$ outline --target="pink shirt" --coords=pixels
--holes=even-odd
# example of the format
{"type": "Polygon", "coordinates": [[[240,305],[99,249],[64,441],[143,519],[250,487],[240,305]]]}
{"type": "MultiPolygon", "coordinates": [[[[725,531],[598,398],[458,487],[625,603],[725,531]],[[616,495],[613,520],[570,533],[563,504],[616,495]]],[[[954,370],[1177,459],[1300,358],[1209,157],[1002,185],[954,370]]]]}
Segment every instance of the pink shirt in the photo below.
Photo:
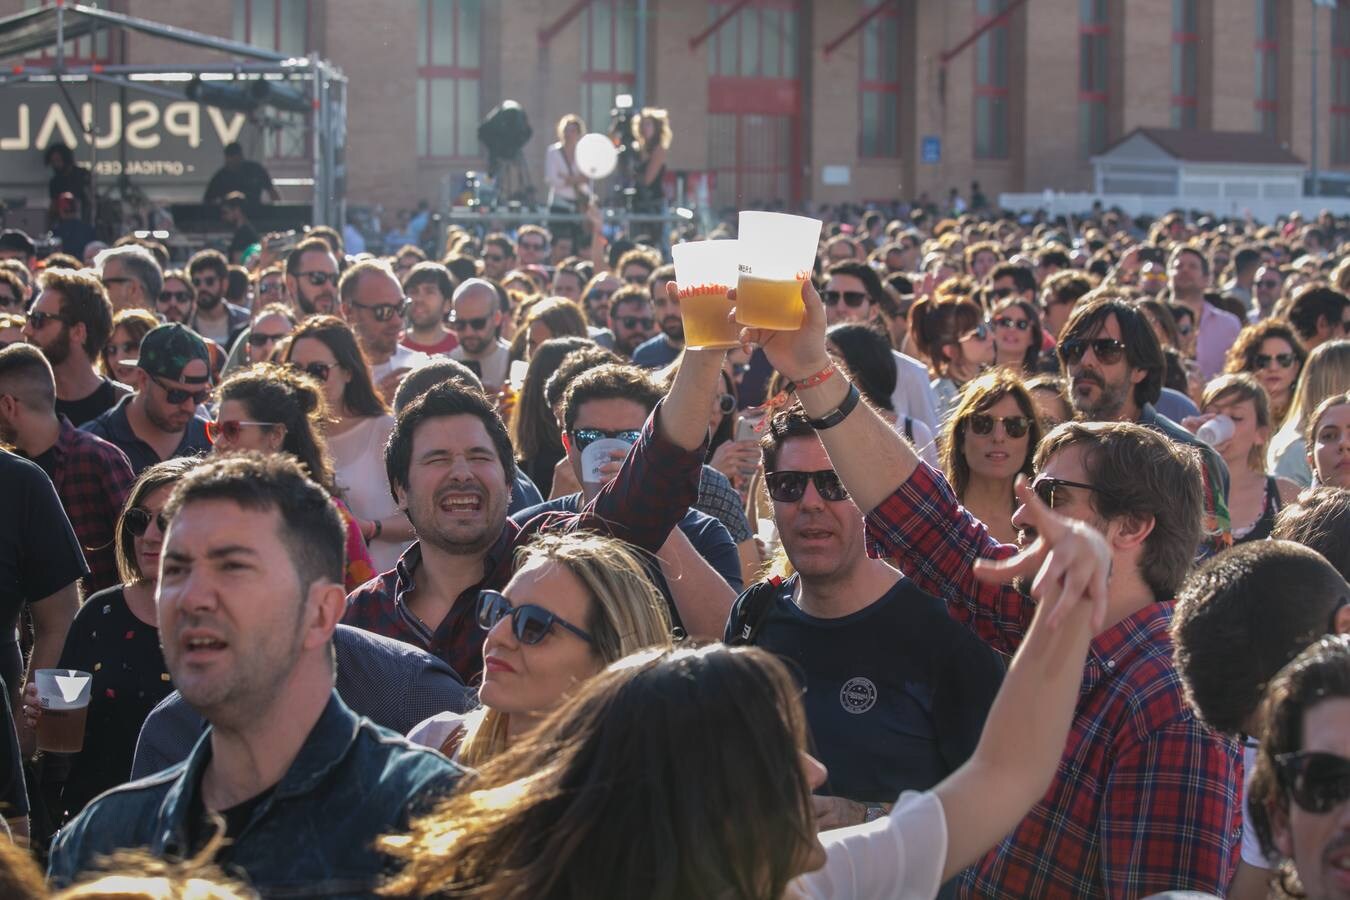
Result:
{"type": "Polygon", "coordinates": [[[1241,321],[1235,316],[1204,301],[1198,327],[1196,346],[1197,361],[1202,377],[1207,381],[1222,371],[1226,354],[1234,343],[1242,327],[1241,321]]]}

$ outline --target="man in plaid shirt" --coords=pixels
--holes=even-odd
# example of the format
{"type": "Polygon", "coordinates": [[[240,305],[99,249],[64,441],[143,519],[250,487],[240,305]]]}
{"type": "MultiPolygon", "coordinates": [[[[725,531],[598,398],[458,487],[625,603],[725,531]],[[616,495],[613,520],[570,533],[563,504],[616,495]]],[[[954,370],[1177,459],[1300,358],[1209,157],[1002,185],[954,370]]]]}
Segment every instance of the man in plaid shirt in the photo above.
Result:
{"type": "Polygon", "coordinates": [[[20,454],[37,463],[52,481],[85,554],[91,572],[82,580],[85,595],[120,583],[114,551],[114,529],[134,479],[129,460],[119,448],[94,435],[77,429],[66,417],[55,413],[55,384],[51,366],[36,346],[17,344],[0,351],[0,438],[14,445],[20,454]]]}
{"type": "MultiPolygon", "coordinates": [[[[1069,741],[1050,789],[1011,834],[959,878],[958,894],[969,897],[1140,897],[1172,888],[1224,893],[1236,866],[1240,834],[1241,751],[1235,742],[1206,729],[1191,713],[1183,698],[1168,632],[1174,593],[1186,574],[1200,537],[1203,502],[1199,464],[1193,453],[1148,428],[1129,423],[1068,423],[1049,433],[1037,451],[1036,493],[1056,511],[1099,528],[1112,550],[1106,617],[1091,646],[1069,741]]],[[[856,390],[834,369],[824,349],[824,307],[809,283],[804,291],[808,316],[800,332],[747,331],[742,337],[760,344],[774,367],[799,386],[797,396],[825,445],[830,461],[859,508],[865,510],[870,553],[895,559],[919,588],[945,600],[951,615],[1005,654],[1017,649],[1032,618],[1032,601],[1016,589],[982,581],[975,573],[999,568],[1018,548],[993,541],[984,525],[965,512],[942,475],[923,463],[884,420],[856,402],[856,390]]],[[[1026,549],[1034,556],[1045,549],[1039,540],[1026,549]]],[[[1025,528],[1021,509],[1013,521],[1025,528]]]]}
{"type": "Polygon", "coordinates": [[[506,517],[509,488],[515,473],[512,445],[493,404],[477,391],[454,382],[442,383],[408,405],[400,414],[386,449],[386,468],[394,495],[409,517],[419,538],[394,567],[351,593],[343,623],[417,645],[445,661],[469,684],[481,673],[484,632],[475,618],[478,594],[482,589],[501,589],[509,581],[515,549],[538,530],[586,529],[607,534],[654,554],[697,499],[700,471],[706,448],[709,400],[719,382],[724,350],[688,350],[670,392],[653,411],[618,474],[578,513],[547,513],[519,527],[506,517]]]}

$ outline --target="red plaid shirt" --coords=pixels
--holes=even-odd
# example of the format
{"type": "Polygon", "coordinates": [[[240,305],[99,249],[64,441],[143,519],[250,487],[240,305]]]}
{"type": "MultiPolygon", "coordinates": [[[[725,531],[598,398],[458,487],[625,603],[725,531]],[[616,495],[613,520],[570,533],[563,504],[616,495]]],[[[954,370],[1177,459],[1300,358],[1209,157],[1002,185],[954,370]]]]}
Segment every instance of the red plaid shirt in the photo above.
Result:
{"type": "MultiPolygon", "coordinates": [[[[1078,705],[1066,749],[1050,789],[1010,835],[959,878],[959,896],[1036,898],[1138,897],[1173,889],[1225,894],[1237,863],[1241,832],[1240,796],[1242,777],[1240,745],[1203,727],[1186,705],[1174,666],[1168,629],[1173,603],[1154,603],[1098,635],[1091,644],[1078,705]]],[[[961,507],[944,477],[922,462],[912,477],[866,517],[870,552],[894,558],[921,589],[945,599],[950,614],[1003,653],[1014,653],[1030,623],[1034,603],[1010,587],[985,584],[974,579],[972,565],[977,558],[1006,558],[1017,549],[992,540],[984,526],[961,507]]]]}
{"type": "Polygon", "coordinates": [[[502,589],[511,577],[514,550],[538,531],[590,530],[613,536],[654,555],[697,499],[705,446],[688,452],[662,439],[654,428],[660,404],[644,424],[642,436],[630,452],[618,475],[579,513],[547,513],[533,518],[521,528],[507,518],[500,536],[484,556],[484,580],[461,593],[440,624],[424,623],[409,607],[408,600],[421,559],[420,545],[414,542],[391,571],[383,573],[351,593],[343,623],[419,646],[449,664],[467,684],[476,679],[482,669],[482,647],[486,634],[476,622],[477,595],[481,589],[502,589]]]}
{"type": "Polygon", "coordinates": [[[82,580],[85,596],[119,583],[114,546],[115,526],[135,478],[126,454],[110,442],[77,428],[64,416],[60,416],[60,432],[56,443],[33,460],[50,477],[84,552],[91,573],[82,580]]]}

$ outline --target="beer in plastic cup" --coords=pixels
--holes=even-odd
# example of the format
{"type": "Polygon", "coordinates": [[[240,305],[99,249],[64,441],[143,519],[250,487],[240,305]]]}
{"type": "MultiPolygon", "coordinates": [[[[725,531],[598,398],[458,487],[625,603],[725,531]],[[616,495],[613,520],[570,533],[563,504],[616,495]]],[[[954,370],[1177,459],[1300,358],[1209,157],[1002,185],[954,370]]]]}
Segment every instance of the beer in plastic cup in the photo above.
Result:
{"type": "Polygon", "coordinates": [[[728,291],[735,286],[738,276],[738,242],[734,240],[710,240],[677,244],[672,249],[686,346],[692,349],[725,349],[739,346],[739,325],[730,319],[731,303],[727,296],[728,291]]]}
{"type": "Polygon", "coordinates": [[[616,450],[627,454],[632,445],[628,442],[617,438],[602,438],[593,442],[583,449],[581,455],[582,483],[587,496],[593,495],[611,479],[600,471],[601,466],[614,460],[611,455],[616,450]]]}
{"type": "Polygon", "coordinates": [[[55,669],[40,669],[34,672],[39,701],[42,711],[37,724],[37,748],[44,751],[63,753],[76,753],[82,749],[88,708],[91,694],[92,678],[90,673],[75,670],[55,669]]]}
{"type": "Polygon", "coordinates": [[[800,328],[804,317],[804,305],[801,294],[804,282],[813,268],[822,226],[821,220],[772,212],[742,211],[739,215],[738,243],[740,256],[735,320],[742,325],[773,330],[793,331],[800,328]]]}

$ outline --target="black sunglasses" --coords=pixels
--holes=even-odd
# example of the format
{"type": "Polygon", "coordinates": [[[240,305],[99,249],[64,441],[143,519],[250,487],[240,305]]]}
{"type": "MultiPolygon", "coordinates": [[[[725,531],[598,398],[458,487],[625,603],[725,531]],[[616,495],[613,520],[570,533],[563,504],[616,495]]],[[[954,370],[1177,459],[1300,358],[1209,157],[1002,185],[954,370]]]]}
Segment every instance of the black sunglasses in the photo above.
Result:
{"type": "Polygon", "coordinates": [[[329,364],[318,362],[313,362],[303,366],[295,363],[291,363],[292,368],[310,375],[321,382],[327,382],[332,368],[329,364]]]}
{"type": "Polygon", "coordinates": [[[129,532],[136,537],[143,537],[152,521],[155,522],[162,535],[167,529],[167,522],[163,512],[153,515],[147,510],[138,507],[134,507],[127,510],[123,515],[123,520],[129,532]]]}
{"type": "Polygon", "coordinates": [[[1294,365],[1297,359],[1295,355],[1291,353],[1280,353],[1272,355],[1264,354],[1259,354],[1254,357],[1255,368],[1258,370],[1268,368],[1272,361],[1277,363],[1282,368],[1288,368],[1294,365]]]}
{"type": "Polygon", "coordinates": [[[214,285],[219,281],[218,277],[214,275],[198,277],[191,277],[191,283],[194,287],[198,287],[214,285]]]}
{"type": "Polygon", "coordinates": [[[336,287],[339,281],[339,277],[338,273],[331,273],[315,271],[296,273],[296,279],[303,278],[307,279],[312,286],[319,287],[329,283],[336,287]]]}
{"type": "Polygon", "coordinates": [[[640,329],[648,331],[655,327],[655,319],[648,317],[647,318],[632,316],[626,316],[615,320],[628,330],[640,329]]]}
{"type": "Polygon", "coordinates": [[[988,322],[982,322],[975,327],[958,338],[958,342],[974,339],[980,341],[986,340],[990,335],[990,328],[988,322]]]}
{"type": "Polygon", "coordinates": [[[766,473],[765,478],[767,490],[772,499],[779,502],[794,503],[802,499],[808,481],[814,484],[817,492],[823,500],[834,502],[847,500],[849,495],[833,468],[808,472],[802,471],[783,471],[766,473]]]}
{"type": "Polygon", "coordinates": [[[1092,491],[1100,491],[1098,487],[1085,483],[1052,477],[1047,475],[1038,475],[1032,483],[1032,490],[1040,500],[1053,510],[1055,506],[1055,491],[1061,487],[1072,487],[1092,491]]]}
{"type": "Polygon", "coordinates": [[[166,392],[166,401],[172,405],[179,405],[190,399],[197,405],[205,403],[210,395],[209,389],[194,391],[166,386],[158,376],[151,375],[152,380],[162,389],[166,392]]]}
{"type": "Polygon", "coordinates": [[[1325,815],[1350,798],[1350,760],[1336,754],[1321,752],[1299,751],[1276,755],[1274,759],[1280,784],[1298,806],[1309,813],[1325,815]]]}
{"type": "Polygon", "coordinates": [[[258,332],[250,332],[248,339],[249,345],[254,348],[261,348],[267,344],[279,341],[290,335],[287,333],[279,333],[273,334],[258,332]]]}
{"type": "Polygon", "coordinates": [[[401,304],[364,304],[351,301],[353,307],[370,311],[373,319],[378,322],[385,322],[397,316],[401,318],[406,317],[407,311],[411,304],[410,300],[405,299],[401,304]]]}
{"type": "Polygon", "coordinates": [[[622,440],[630,444],[636,443],[641,437],[641,430],[626,430],[614,431],[599,429],[589,428],[585,429],[573,429],[569,433],[578,451],[584,450],[588,446],[598,440],[606,438],[622,440]]]}
{"type": "Polygon", "coordinates": [[[481,331],[487,328],[490,317],[482,317],[478,318],[452,318],[449,322],[451,328],[457,331],[469,330],[476,331],[481,331]]]}
{"type": "Polygon", "coordinates": [[[982,413],[971,414],[968,420],[972,431],[976,434],[987,435],[991,433],[996,422],[1001,422],[1008,437],[1015,439],[1021,438],[1026,435],[1031,421],[1028,417],[1021,415],[998,417],[982,413]]]}
{"type": "Polygon", "coordinates": [[[993,324],[999,327],[1014,328],[1019,331],[1026,331],[1030,329],[1032,325],[1031,321],[1026,319],[1014,319],[1010,317],[1002,316],[994,319],[993,324]]]}
{"type": "Polygon", "coordinates": [[[851,308],[860,307],[867,299],[866,292],[852,291],[828,290],[820,294],[825,306],[836,306],[842,300],[845,305],[851,308]]]}
{"type": "Polygon", "coordinates": [[[508,598],[499,592],[491,590],[481,590],[479,596],[477,614],[478,624],[485,630],[490,630],[504,618],[510,617],[512,632],[517,640],[526,645],[537,644],[546,637],[554,625],[558,625],[590,644],[595,644],[593,637],[583,630],[539,606],[531,604],[513,606],[508,598]]]}
{"type": "Polygon", "coordinates": [[[31,311],[27,313],[27,320],[29,324],[34,330],[38,330],[42,328],[50,321],[58,321],[68,325],[71,320],[59,314],[36,311],[31,311]]]}
{"type": "Polygon", "coordinates": [[[996,299],[1003,299],[1015,293],[1015,288],[1006,286],[1004,287],[994,288],[990,290],[990,295],[996,299]]]}
{"type": "Polygon", "coordinates": [[[192,294],[187,291],[166,291],[161,292],[158,299],[160,303],[188,304],[192,299],[192,294]]]}
{"type": "Polygon", "coordinates": [[[1121,341],[1109,338],[1100,338],[1089,340],[1071,338],[1060,343],[1060,354],[1068,364],[1078,364],[1090,347],[1098,361],[1105,365],[1112,365],[1120,361],[1124,354],[1125,346],[1121,341]]]}

